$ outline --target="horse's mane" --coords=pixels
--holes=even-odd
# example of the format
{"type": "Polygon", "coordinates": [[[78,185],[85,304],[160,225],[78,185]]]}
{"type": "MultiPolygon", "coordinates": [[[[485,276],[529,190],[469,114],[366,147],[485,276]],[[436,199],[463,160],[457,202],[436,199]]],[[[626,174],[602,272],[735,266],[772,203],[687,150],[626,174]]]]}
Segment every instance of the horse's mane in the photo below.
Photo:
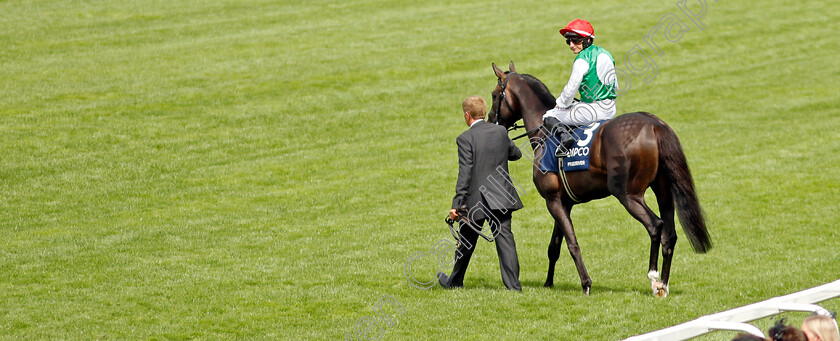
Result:
{"type": "Polygon", "coordinates": [[[531,75],[527,74],[520,74],[522,78],[536,94],[537,96],[544,105],[550,108],[554,107],[556,104],[555,100],[557,99],[553,96],[545,84],[535,77],[531,75]]]}

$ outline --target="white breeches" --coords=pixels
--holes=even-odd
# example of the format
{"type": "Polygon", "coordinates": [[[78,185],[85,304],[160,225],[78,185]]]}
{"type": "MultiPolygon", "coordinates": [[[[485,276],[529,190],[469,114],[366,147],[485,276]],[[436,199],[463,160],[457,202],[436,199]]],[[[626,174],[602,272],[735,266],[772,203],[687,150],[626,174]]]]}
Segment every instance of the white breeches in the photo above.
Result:
{"type": "Polygon", "coordinates": [[[547,111],[542,118],[550,117],[554,117],[564,124],[572,126],[584,126],[597,121],[608,119],[612,119],[616,114],[616,107],[615,100],[604,100],[591,103],[579,102],[574,103],[570,108],[554,108],[547,111]]]}

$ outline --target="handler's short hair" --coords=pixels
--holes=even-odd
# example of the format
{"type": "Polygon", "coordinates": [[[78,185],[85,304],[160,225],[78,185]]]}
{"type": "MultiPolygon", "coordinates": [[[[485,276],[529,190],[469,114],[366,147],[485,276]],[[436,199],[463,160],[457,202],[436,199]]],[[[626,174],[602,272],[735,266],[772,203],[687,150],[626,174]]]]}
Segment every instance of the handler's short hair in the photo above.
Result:
{"type": "Polygon", "coordinates": [[[481,119],[485,118],[486,110],[486,103],[482,96],[474,95],[470,96],[463,100],[462,105],[463,110],[467,113],[474,119],[481,119]]]}

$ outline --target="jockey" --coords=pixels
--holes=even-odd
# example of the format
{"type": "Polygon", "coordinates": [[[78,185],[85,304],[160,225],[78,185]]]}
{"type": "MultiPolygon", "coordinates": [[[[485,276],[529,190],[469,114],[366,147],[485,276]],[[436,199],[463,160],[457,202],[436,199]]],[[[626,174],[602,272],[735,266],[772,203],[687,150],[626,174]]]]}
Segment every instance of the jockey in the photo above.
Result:
{"type": "Polygon", "coordinates": [[[574,140],[571,134],[572,126],[583,126],[600,120],[611,119],[616,115],[617,84],[614,59],[608,51],[598,46],[592,45],[594,40],[594,30],[591,24],[585,20],[575,19],[559,31],[566,39],[566,43],[576,56],[570,78],[556,102],[555,108],[547,111],[543,117],[545,127],[558,137],[561,142],[556,153],[558,157],[565,157],[574,140]],[[581,96],[581,102],[573,102],[574,96],[579,92],[581,96]]]}

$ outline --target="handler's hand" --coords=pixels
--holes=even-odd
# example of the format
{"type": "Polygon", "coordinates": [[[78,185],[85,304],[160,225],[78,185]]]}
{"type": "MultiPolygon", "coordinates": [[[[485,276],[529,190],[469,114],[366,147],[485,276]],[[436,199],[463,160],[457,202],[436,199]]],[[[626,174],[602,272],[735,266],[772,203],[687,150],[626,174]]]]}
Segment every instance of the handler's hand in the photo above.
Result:
{"type": "Polygon", "coordinates": [[[458,220],[460,216],[459,215],[456,209],[451,209],[449,212],[449,218],[453,220],[458,220]]]}

